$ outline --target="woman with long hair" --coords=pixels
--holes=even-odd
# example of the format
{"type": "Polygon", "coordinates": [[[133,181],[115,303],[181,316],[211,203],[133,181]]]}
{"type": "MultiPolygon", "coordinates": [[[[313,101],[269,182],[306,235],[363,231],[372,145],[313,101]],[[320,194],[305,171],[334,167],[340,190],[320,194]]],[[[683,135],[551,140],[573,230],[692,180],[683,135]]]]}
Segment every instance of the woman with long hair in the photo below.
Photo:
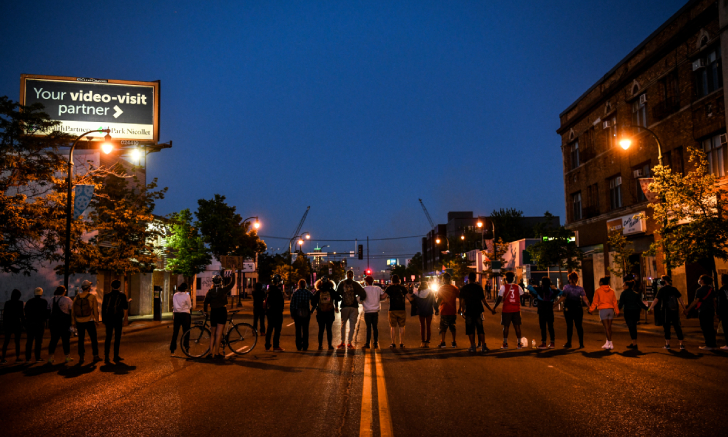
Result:
{"type": "Polygon", "coordinates": [[[335,303],[338,299],[338,295],[334,289],[334,284],[328,278],[328,276],[324,276],[315,283],[316,292],[312,299],[312,305],[317,311],[316,318],[318,325],[318,350],[323,350],[323,339],[324,331],[326,332],[329,351],[334,349],[332,342],[333,338],[332,327],[338,310],[335,303]]]}
{"type": "Polygon", "coordinates": [[[594,299],[588,311],[591,315],[595,309],[599,310],[600,319],[604,328],[606,336],[606,341],[601,349],[609,350],[613,349],[612,336],[612,323],[615,315],[619,315],[618,303],[615,292],[609,285],[610,277],[604,277],[599,280],[600,286],[595,292],[594,299]]]}

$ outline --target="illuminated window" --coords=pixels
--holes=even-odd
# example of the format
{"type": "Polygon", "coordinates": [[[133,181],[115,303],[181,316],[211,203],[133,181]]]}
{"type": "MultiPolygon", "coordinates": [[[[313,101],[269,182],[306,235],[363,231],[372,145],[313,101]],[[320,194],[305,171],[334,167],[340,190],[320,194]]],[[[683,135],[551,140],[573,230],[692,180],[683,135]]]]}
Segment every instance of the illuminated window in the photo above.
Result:
{"type": "Polygon", "coordinates": [[[610,204],[610,208],[613,210],[623,207],[622,199],[622,195],[621,190],[622,180],[621,176],[615,176],[609,180],[610,204]]]}
{"type": "Polygon", "coordinates": [[[703,150],[705,152],[708,163],[708,171],[715,176],[720,178],[726,176],[726,164],[728,161],[728,148],[726,144],[726,134],[717,135],[707,139],[702,142],[703,150]]]}
{"type": "Polygon", "coordinates": [[[720,49],[717,47],[708,52],[706,56],[693,61],[693,70],[695,75],[696,85],[696,94],[698,98],[705,96],[722,87],[722,75],[720,65],[720,49]]]}
{"type": "Polygon", "coordinates": [[[632,107],[633,113],[632,122],[633,126],[642,127],[647,127],[647,112],[646,103],[644,99],[645,94],[642,94],[633,102],[632,107]]]}

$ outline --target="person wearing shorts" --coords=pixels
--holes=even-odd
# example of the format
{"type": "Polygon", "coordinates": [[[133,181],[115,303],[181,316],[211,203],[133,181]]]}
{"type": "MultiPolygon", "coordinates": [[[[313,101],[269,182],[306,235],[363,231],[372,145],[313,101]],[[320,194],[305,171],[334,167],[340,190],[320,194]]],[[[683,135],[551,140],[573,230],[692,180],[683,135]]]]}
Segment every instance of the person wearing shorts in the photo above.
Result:
{"type": "Polygon", "coordinates": [[[604,327],[607,340],[602,348],[606,350],[613,350],[612,337],[612,330],[611,328],[614,317],[619,314],[618,303],[615,292],[609,285],[610,279],[608,276],[600,279],[600,287],[595,291],[593,300],[588,313],[592,314],[595,309],[599,310],[600,319],[604,327]]]}
{"type": "Polygon", "coordinates": [[[393,274],[391,278],[392,284],[383,292],[388,296],[390,304],[388,318],[390,328],[391,342],[390,347],[395,349],[397,331],[399,331],[399,347],[404,349],[404,339],[406,316],[406,308],[405,303],[408,298],[408,290],[400,284],[401,280],[397,274],[393,274]]]}
{"type": "Polygon", "coordinates": [[[445,339],[448,328],[452,336],[452,342],[451,344],[454,349],[457,346],[456,341],[456,324],[457,314],[456,301],[459,297],[459,288],[451,284],[451,275],[445,272],[442,276],[443,285],[439,288],[437,301],[439,305],[440,313],[440,318],[439,331],[441,338],[440,348],[446,348],[445,339]]]}
{"type": "Polygon", "coordinates": [[[517,340],[517,348],[521,350],[522,346],[520,340],[521,334],[520,296],[526,293],[519,285],[514,284],[515,275],[512,271],[505,274],[505,284],[501,286],[493,310],[495,310],[502,301],[503,305],[501,324],[503,327],[503,344],[501,349],[508,349],[508,344],[509,326],[512,323],[516,332],[517,340]]]}
{"type": "Polygon", "coordinates": [[[223,285],[223,278],[219,275],[213,276],[213,286],[207,293],[204,300],[203,311],[207,313],[208,305],[210,306],[210,322],[211,328],[210,345],[208,358],[222,357],[219,351],[222,336],[227,319],[227,296],[235,283],[235,273],[233,273],[227,285],[223,285]]]}

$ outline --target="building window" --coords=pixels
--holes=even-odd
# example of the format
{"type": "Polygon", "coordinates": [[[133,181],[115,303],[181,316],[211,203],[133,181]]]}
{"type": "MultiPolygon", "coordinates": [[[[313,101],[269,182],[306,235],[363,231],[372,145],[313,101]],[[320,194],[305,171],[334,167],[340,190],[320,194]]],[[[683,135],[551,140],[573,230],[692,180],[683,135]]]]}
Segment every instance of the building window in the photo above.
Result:
{"type": "Polygon", "coordinates": [[[720,134],[707,139],[702,142],[703,150],[706,155],[708,163],[708,171],[713,175],[718,178],[726,176],[726,164],[728,161],[728,147],[726,144],[726,134],[720,134]]]}
{"type": "Polygon", "coordinates": [[[202,278],[198,277],[197,279],[196,277],[196,285],[195,289],[199,291],[202,287],[202,278]]]}
{"type": "Polygon", "coordinates": [[[633,114],[632,121],[632,125],[638,127],[647,127],[648,123],[647,122],[646,94],[642,93],[633,103],[632,106],[633,114]]]}
{"type": "Polygon", "coordinates": [[[622,191],[621,193],[622,177],[620,176],[615,176],[609,180],[610,204],[611,211],[622,207],[622,191]]]}
{"type": "Polygon", "coordinates": [[[635,181],[637,202],[642,202],[647,200],[641,185],[639,178],[650,178],[650,162],[648,162],[634,168],[633,169],[633,173],[635,181]]]}
{"type": "Polygon", "coordinates": [[[570,147],[571,169],[573,169],[577,168],[580,164],[579,146],[579,142],[578,140],[571,143],[570,147]]]}
{"type": "Polygon", "coordinates": [[[587,192],[586,207],[584,213],[585,218],[590,218],[599,215],[598,184],[596,183],[587,187],[587,192]]]}
{"type": "Polygon", "coordinates": [[[572,208],[573,217],[573,221],[577,221],[582,219],[582,205],[581,192],[576,192],[578,193],[572,194],[572,202],[573,210],[572,208]]]}
{"type": "Polygon", "coordinates": [[[669,166],[672,172],[679,174],[683,174],[683,152],[682,147],[678,147],[669,151],[663,155],[663,164],[669,166]]]}
{"type": "Polygon", "coordinates": [[[693,62],[693,70],[695,74],[696,86],[696,93],[698,98],[705,96],[722,87],[722,76],[720,66],[720,49],[717,47],[708,52],[706,56],[699,58],[693,62]]]}
{"type": "Polygon", "coordinates": [[[607,140],[608,148],[613,148],[618,144],[617,131],[617,118],[613,117],[608,123],[609,123],[607,130],[607,140]]]}

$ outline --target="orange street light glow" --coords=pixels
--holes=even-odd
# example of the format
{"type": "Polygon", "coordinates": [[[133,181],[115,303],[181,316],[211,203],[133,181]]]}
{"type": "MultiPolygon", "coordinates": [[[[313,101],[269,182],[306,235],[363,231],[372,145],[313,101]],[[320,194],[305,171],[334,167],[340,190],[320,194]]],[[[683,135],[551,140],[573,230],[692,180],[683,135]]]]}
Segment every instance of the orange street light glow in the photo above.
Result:
{"type": "Polygon", "coordinates": [[[625,150],[627,150],[631,145],[631,140],[627,138],[623,138],[625,139],[620,140],[619,145],[625,150]]]}

